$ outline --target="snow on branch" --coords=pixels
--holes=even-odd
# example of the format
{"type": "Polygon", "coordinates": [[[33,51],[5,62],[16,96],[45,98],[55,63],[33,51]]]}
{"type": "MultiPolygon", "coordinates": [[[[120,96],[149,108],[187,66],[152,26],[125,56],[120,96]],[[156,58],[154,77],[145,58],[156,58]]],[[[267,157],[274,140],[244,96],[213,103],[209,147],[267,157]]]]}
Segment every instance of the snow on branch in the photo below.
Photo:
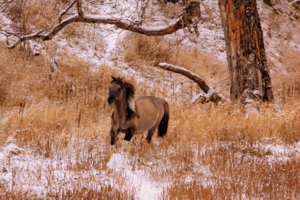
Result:
{"type": "Polygon", "coordinates": [[[61,24],[62,18],[66,13],[67,15],[67,13],[74,5],[77,1],[78,0],[74,0],[66,9],[59,14],[59,24],[60,22],[61,24]]]}
{"type": "Polygon", "coordinates": [[[12,33],[7,31],[0,31],[0,33],[5,35],[7,38],[7,45],[9,49],[12,49],[19,45],[20,43],[28,40],[32,40],[39,39],[43,41],[50,40],[60,31],[68,25],[75,22],[88,23],[94,23],[115,25],[117,28],[134,32],[142,34],[149,36],[161,36],[174,33],[174,32],[185,27],[185,23],[183,21],[181,16],[175,20],[167,25],[163,26],[153,27],[142,26],[131,21],[119,18],[115,18],[108,15],[84,15],[81,5],[83,0],[75,0],[62,12],[58,15],[59,23],[56,25],[47,29],[41,30],[35,33],[27,35],[20,35],[16,33],[12,33]],[[62,16],[66,14],[76,3],[77,5],[77,14],[63,20],[62,21],[62,16]],[[13,44],[9,44],[9,40],[11,37],[15,39],[13,44]]]}
{"type": "Polygon", "coordinates": [[[1,33],[7,36],[7,44],[9,49],[12,49],[16,47],[22,42],[29,40],[40,39],[46,41],[46,40],[50,40],[62,29],[69,24],[73,22],[77,22],[80,17],[77,15],[75,15],[64,20],[60,23],[52,28],[49,33],[43,34],[41,34],[47,30],[41,30],[35,33],[27,35],[22,36],[15,33],[11,33],[6,31],[1,31],[0,33],[1,33]],[[8,40],[11,35],[16,37],[17,39],[17,41],[10,45],[8,40]]]}
{"type": "Polygon", "coordinates": [[[160,63],[159,66],[164,69],[170,71],[183,75],[197,83],[200,88],[207,94],[210,88],[210,87],[206,85],[205,81],[197,75],[190,71],[186,69],[185,68],[170,64],[166,63],[160,63]]]}
{"type": "Polygon", "coordinates": [[[198,84],[198,85],[205,93],[206,94],[201,93],[197,95],[193,98],[191,102],[192,104],[197,102],[199,98],[200,100],[201,98],[201,102],[207,102],[212,101],[216,103],[222,100],[223,100],[227,99],[222,95],[217,93],[213,87],[208,86],[202,78],[190,71],[182,67],[166,63],[160,63],[159,66],[163,69],[177,73],[178,73],[185,76],[198,84]]]}

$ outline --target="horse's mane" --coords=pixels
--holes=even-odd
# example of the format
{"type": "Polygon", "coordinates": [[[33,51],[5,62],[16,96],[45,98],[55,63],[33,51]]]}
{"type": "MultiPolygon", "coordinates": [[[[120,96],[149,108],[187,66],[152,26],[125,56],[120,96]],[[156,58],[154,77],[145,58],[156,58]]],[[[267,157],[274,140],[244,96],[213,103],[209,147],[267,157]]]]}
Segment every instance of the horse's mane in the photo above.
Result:
{"type": "Polygon", "coordinates": [[[125,96],[127,104],[127,106],[126,110],[127,114],[126,116],[127,120],[129,120],[134,117],[138,117],[138,114],[136,109],[135,98],[135,87],[131,84],[125,81],[122,80],[124,79],[119,77],[117,78],[112,77],[113,79],[111,82],[111,83],[114,82],[121,86],[125,91],[125,96]]]}

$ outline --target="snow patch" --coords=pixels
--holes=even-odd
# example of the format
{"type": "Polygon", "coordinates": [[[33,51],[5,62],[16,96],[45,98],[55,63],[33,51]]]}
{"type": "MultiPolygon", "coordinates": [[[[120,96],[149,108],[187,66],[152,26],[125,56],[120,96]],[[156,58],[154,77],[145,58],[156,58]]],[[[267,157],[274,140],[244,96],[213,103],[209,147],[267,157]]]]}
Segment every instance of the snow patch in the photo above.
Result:
{"type": "Polygon", "coordinates": [[[128,153],[120,152],[118,153],[113,154],[110,160],[107,165],[111,170],[113,170],[115,174],[119,174],[121,173],[126,177],[125,184],[127,185],[128,189],[132,189],[136,190],[131,192],[135,193],[135,199],[143,199],[152,200],[159,199],[159,198],[163,191],[164,185],[163,183],[155,182],[157,181],[152,181],[149,179],[149,175],[146,171],[142,170],[132,169],[132,165],[130,163],[130,156],[128,153]]]}

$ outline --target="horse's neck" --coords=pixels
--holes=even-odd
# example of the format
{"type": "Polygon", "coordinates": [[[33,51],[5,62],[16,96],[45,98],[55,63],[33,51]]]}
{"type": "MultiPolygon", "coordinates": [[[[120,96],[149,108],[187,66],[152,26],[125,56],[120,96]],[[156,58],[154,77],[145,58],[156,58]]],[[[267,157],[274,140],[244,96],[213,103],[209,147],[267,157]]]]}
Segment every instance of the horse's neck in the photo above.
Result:
{"type": "Polygon", "coordinates": [[[116,105],[114,108],[114,114],[115,118],[119,119],[120,120],[124,123],[126,120],[126,106],[124,102],[120,102],[122,103],[116,105]]]}

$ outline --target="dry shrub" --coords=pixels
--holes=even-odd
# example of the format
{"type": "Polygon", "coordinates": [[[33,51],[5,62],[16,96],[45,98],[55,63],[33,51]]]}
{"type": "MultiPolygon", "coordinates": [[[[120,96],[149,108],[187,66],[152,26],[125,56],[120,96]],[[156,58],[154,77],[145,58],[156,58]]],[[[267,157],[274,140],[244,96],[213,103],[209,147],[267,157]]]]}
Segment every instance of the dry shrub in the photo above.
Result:
{"type": "Polygon", "coordinates": [[[176,180],[165,189],[161,199],[200,199],[241,199],[296,199],[300,195],[299,176],[294,176],[299,173],[300,162],[296,153],[287,153],[288,158],[276,157],[277,152],[259,149],[264,146],[277,146],[293,145],[299,142],[300,135],[300,118],[299,99],[294,98],[282,107],[280,111],[268,105],[261,105],[256,107],[257,111],[246,110],[242,105],[230,105],[225,103],[216,107],[214,104],[194,105],[185,109],[173,108],[171,125],[167,141],[161,141],[162,146],[157,147],[163,149],[172,164],[166,164],[162,172],[154,171],[153,176],[158,173],[160,177],[172,177],[176,180]]]}
{"type": "MultiPolygon", "coordinates": [[[[84,188],[78,188],[71,190],[63,190],[62,188],[58,189],[56,193],[43,195],[45,199],[71,199],[76,200],[89,199],[108,200],[113,198],[114,199],[134,199],[134,196],[127,191],[128,190],[123,190],[121,191],[117,189],[115,189],[113,185],[110,185],[106,186],[103,184],[97,190],[88,189],[84,188]]],[[[12,190],[14,191],[3,191],[4,195],[0,193],[0,199],[20,200],[21,199],[40,199],[42,198],[35,193],[33,192],[23,192],[16,190],[12,190]]]]}
{"type": "Polygon", "coordinates": [[[44,62],[44,57],[27,57],[26,53],[23,52],[17,49],[13,50],[2,49],[0,53],[1,55],[1,62],[0,66],[1,70],[1,89],[5,92],[1,94],[0,101],[2,105],[14,105],[18,104],[31,94],[39,95],[39,90],[45,86],[44,82],[47,76],[47,69],[39,64],[44,62]]]}
{"type": "Polygon", "coordinates": [[[164,191],[163,199],[199,199],[200,196],[203,199],[297,199],[300,193],[299,176],[294,176],[295,174],[299,174],[300,164],[298,159],[291,159],[286,162],[281,162],[270,165],[266,158],[255,158],[251,159],[244,157],[238,157],[230,151],[223,149],[221,152],[213,151],[209,162],[214,177],[210,179],[212,183],[203,181],[203,177],[195,175],[194,179],[190,182],[186,182],[178,180],[170,187],[164,191]]]}
{"type": "Polygon", "coordinates": [[[15,136],[23,139],[23,144],[30,144],[43,152],[44,146],[36,144],[43,141],[40,137],[48,138],[47,134],[51,133],[54,138],[63,131],[73,131],[75,127],[79,127],[86,126],[86,123],[99,123],[106,115],[99,114],[104,110],[109,113],[106,106],[107,88],[110,81],[110,76],[113,72],[109,67],[103,66],[103,70],[96,72],[91,72],[88,64],[86,64],[74,57],[65,57],[63,61],[58,60],[57,69],[51,69],[49,60],[42,56],[26,58],[25,54],[17,50],[12,50],[2,49],[0,53],[1,55],[0,67],[1,71],[0,82],[0,100],[1,112],[0,116],[5,119],[4,130],[5,136],[10,135],[18,130],[27,130],[15,136]]]}
{"type": "MultiPolygon", "coordinates": [[[[71,56],[64,55],[64,59],[57,59],[57,69],[51,69],[49,60],[42,56],[36,57],[26,57],[17,50],[9,51],[2,49],[1,63],[6,63],[1,65],[1,90],[6,92],[1,94],[0,129],[0,145],[8,145],[11,141],[22,149],[30,149],[29,154],[37,158],[35,166],[38,170],[32,173],[33,177],[42,177],[43,169],[38,168],[40,159],[63,160],[55,166],[49,165],[49,173],[44,176],[48,181],[49,187],[54,186],[52,180],[56,179],[53,172],[62,169],[74,172],[93,170],[101,171],[106,169],[106,164],[103,159],[106,154],[109,142],[110,109],[107,108],[107,89],[111,79],[110,75],[118,76],[120,75],[108,66],[103,66],[97,71],[90,71],[89,65],[71,56]]],[[[85,188],[86,178],[80,177],[70,190],[66,189],[64,183],[57,185],[57,189],[44,189],[45,198],[76,199],[133,199],[133,195],[125,189],[116,189],[112,183],[101,182],[94,177],[87,178],[97,183],[94,190],[85,188]]],[[[10,190],[5,184],[0,184],[1,191],[0,198],[9,199],[37,199],[42,198],[33,191],[23,191],[20,183],[16,183],[10,190]]],[[[15,179],[24,181],[21,170],[14,169],[15,179]]],[[[12,156],[19,156],[23,155],[22,151],[11,151],[12,156]]],[[[26,183],[33,183],[27,176],[26,183]]]]}
{"type": "MultiPolygon", "coordinates": [[[[281,110],[277,110],[271,105],[252,105],[259,112],[248,110],[241,105],[232,105],[225,103],[218,106],[211,103],[184,107],[180,98],[170,99],[171,117],[169,131],[165,139],[154,137],[151,146],[144,142],[146,134],[134,136],[132,143],[135,150],[131,159],[132,169],[139,168],[148,171],[152,180],[157,181],[165,180],[172,183],[165,188],[162,199],[213,199],[236,199],[248,198],[283,199],[287,198],[296,199],[299,194],[299,174],[299,162],[293,155],[285,161],[269,163],[268,156],[273,153],[256,150],[255,144],[264,144],[264,138],[277,139],[284,145],[299,142],[300,126],[300,99],[293,97],[281,105],[281,110]],[[192,177],[193,181],[186,181],[188,177],[192,177]],[[208,178],[206,184],[200,181],[208,178]]],[[[109,133],[111,108],[107,108],[107,88],[111,80],[110,75],[122,76],[109,66],[103,66],[97,71],[91,71],[88,64],[73,56],[59,55],[65,59],[57,59],[58,69],[52,70],[49,62],[44,56],[30,57],[18,50],[9,50],[1,49],[0,68],[1,72],[0,83],[0,107],[0,144],[6,144],[9,135],[19,147],[31,150],[34,155],[54,161],[63,161],[56,169],[53,165],[49,172],[59,168],[76,172],[87,171],[96,169],[108,174],[104,159],[109,143],[109,133]]],[[[202,56],[201,61],[199,56],[201,52],[195,49],[183,49],[173,52],[162,38],[141,38],[139,48],[134,41],[125,54],[127,60],[137,65],[145,62],[150,64],[157,57],[159,62],[169,62],[180,66],[185,65],[192,70],[206,71],[213,76],[222,76],[222,71],[204,69],[191,58],[193,57],[201,63],[210,63],[209,57],[202,56]],[[158,41],[157,46],[161,51],[157,53],[152,42],[158,41]]],[[[132,199],[133,195],[126,191],[115,190],[113,185],[103,186],[100,190],[84,189],[84,183],[89,181],[92,177],[78,181],[83,183],[72,191],[61,189],[46,197],[73,199],[97,198],[101,199],[132,199]]],[[[138,87],[137,96],[148,94],[157,95],[160,90],[160,97],[168,98],[167,89],[159,84],[150,86],[143,82],[133,83],[138,87]]],[[[0,196],[7,199],[34,198],[34,194],[19,192],[17,186],[14,190],[4,191],[0,196]]],[[[112,176],[119,176],[124,179],[123,174],[112,174],[112,176]]],[[[133,77],[124,77],[132,83],[133,77]]],[[[169,78],[176,83],[177,78],[169,78]]],[[[125,136],[120,133],[120,139],[125,136]]],[[[0,185],[1,189],[7,187],[0,185]]]]}
{"type": "MultiPolygon", "coordinates": [[[[122,76],[115,70],[108,66],[102,66],[97,70],[91,71],[89,64],[73,56],[59,53],[56,68],[44,55],[27,57],[23,51],[2,49],[0,53],[1,54],[0,67],[2,73],[0,77],[0,102],[1,109],[0,116],[2,121],[0,125],[1,131],[1,144],[4,144],[8,136],[13,136],[16,140],[16,144],[22,147],[33,149],[35,153],[47,157],[53,157],[57,151],[67,148],[75,144],[76,138],[82,137],[83,131],[87,141],[97,140],[101,143],[109,144],[108,132],[110,123],[109,117],[112,109],[107,107],[107,89],[111,80],[111,75],[116,76],[122,76]]],[[[125,77],[126,80],[132,80],[132,77],[125,77]]],[[[100,153],[99,158],[104,157],[100,153]]]]}
{"type": "Polygon", "coordinates": [[[298,70],[300,66],[299,55],[300,52],[292,49],[286,45],[285,44],[281,44],[280,46],[282,54],[280,60],[282,64],[283,68],[284,69],[273,67],[274,72],[272,75],[272,84],[274,88],[275,97],[277,97],[278,102],[285,103],[291,98],[296,97],[294,98],[299,98],[300,96],[300,75],[299,70],[298,70]]]}
{"type": "Polygon", "coordinates": [[[150,15],[149,13],[149,18],[154,17],[152,16],[157,16],[158,13],[162,15],[166,19],[170,19],[176,18],[181,12],[182,14],[183,5],[172,3],[167,3],[167,1],[163,0],[159,0],[157,1],[160,5],[159,10],[160,12],[152,8],[150,15]]]}
{"type": "Polygon", "coordinates": [[[3,11],[12,21],[12,27],[15,31],[23,34],[27,34],[31,33],[32,29],[37,30],[44,29],[52,26],[57,23],[57,19],[53,16],[59,12],[60,2],[55,0],[47,1],[47,3],[43,1],[35,0],[34,1],[30,0],[18,0],[16,1],[8,2],[7,5],[3,11]]]}
{"type": "MultiPolygon", "coordinates": [[[[257,150],[254,145],[264,142],[264,138],[276,138],[284,144],[293,144],[299,141],[300,125],[299,120],[300,112],[299,99],[293,98],[283,105],[279,111],[269,105],[254,105],[258,112],[246,110],[242,105],[232,105],[225,103],[217,106],[212,103],[183,107],[181,100],[170,100],[171,116],[169,131],[165,138],[154,137],[152,144],[148,145],[145,141],[146,134],[135,135],[131,143],[134,149],[133,155],[129,158],[133,169],[143,169],[150,174],[151,180],[159,182],[163,180],[170,183],[162,195],[162,199],[196,199],[200,196],[209,199],[252,198],[281,199],[285,197],[296,198],[299,194],[299,177],[293,174],[299,174],[300,167],[298,160],[292,157],[284,162],[277,162],[270,164],[267,159],[271,153],[257,150]],[[199,181],[208,179],[206,183],[199,181]],[[187,181],[190,176],[193,181],[187,181]]],[[[50,68],[50,61],[41,56],[28,58],[16,51],[2,50],[1,63],[1,90],[6,92],[1,97],[2,101],[0,114],[1,118],[0,130],[1,144],[6,144],[8,135],[13,137],[15,144],[24,149],[30,149],[30,153],[40,157],[54,161],[64,161],[49,169],[50,172],[60,169],[76,172],[97,170],[109,174],[104,158],[108,149],[111,108],[107,108],[107,88],[111,80],[110,75],[122,76],[109,66],[103,66],[97,71],[90,71],[89,65],[71,56],[59,55],[65,58],[57,60],[58,68],[52,72],[50,68]]],[[[134,195],[126,190],[122,191],[114,190],[114,185],[103,185],[100,190],[84,189],[84,183],[97,178],[93,177],[84,177],[77,181],[83,184],[76,187],[71,192],[63,188],[52,193],[47,194],[51,199],[52,195],[69,199],[73,198],[132,199],[134,195]]],[[[145,90],[150,86],[142,82],[134,83],[134,77],[124,77],[128,81],[133,82],[138,91],[137,97],[148,92],[154,95],[161,90],[160,84],[152,86],[151,91],[145,90]]],[[[4,198],[34,198],[36,194],[15,192],[20,188],[16,186],[14,190],[4,191],[4,198]]],[[[122,182],[126,178],[124,174],[111,174],[111,176],[119,176],[122,182]]],[[[51,173],[48,174],[49,184],[53,184],[51,173]]],[[[160,94],[163,99],[167,97],[165,92],[160,94]]],[[[121,141],[124,134],[120,134],[121,141]]],[[[122,152],[122,145],[118,150],[122,152]]],[[[38,172],[33,176],[39,176],[38,172]]]]}
{"type": "Polygon", "coordinates": [[[226,80],[227,81],[223,82],[221,87],[227,87],[228,80],[224,74],[228,74],[227,71],[226,64],[216,58],[212,58],[211,54],[201,50],[196,46],[183,44],[182,40],[168,40],[167,36],[149,37],[134,33],[129,33],[122,39],[122,44],[125,50],[124,60],[132,65],[136,66],[137,68],[141,68],[145,65],[150,66],[157,66],[159,63],[164,62],[176,65],[187,69],[193,72],[203,78],[207,83],[207,84],[215,87],[220,86],[219,82],[226,80]]]}
{"type": "MultiPolygon", "coordinates": [[[[211,103],[203,105],[195,105],[188,108],[177,116],[175,121],[173,121],[173,125],[176,132],[175,134],[179,134],[187,131],[189,140],[192,138],[201,143],[210,143],[218,141],[232,141],[230,140],[252,143],[257,141],[265,137],[274,137],[282,139],[285,143],[292,144],[299,141],[300,135],[300,129],[299,116],[300,112],[299,105],[299,99],[295,99],[294,101],[290,101],[290,104],[286,105],[281,112],[269,105],[261,105],[248,110],[241,105],[231,105],[227,103],[216,106],[211,103]]],[[[174,137],[181,137],[180,135],[174,137]]]]}

